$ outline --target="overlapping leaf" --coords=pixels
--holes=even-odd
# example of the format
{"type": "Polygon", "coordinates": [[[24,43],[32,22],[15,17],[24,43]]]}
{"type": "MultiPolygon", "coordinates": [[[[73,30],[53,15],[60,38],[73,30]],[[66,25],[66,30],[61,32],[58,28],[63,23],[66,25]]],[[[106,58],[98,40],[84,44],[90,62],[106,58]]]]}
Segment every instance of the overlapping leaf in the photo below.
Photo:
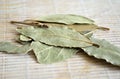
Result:
{"type": "Polygon", "coordinates": [[[29,44],[21,46],[18,46],[9,42],[0,42],[0,50],[1,52],[12,53],[26,53],[30,51],[31,49],[30,45],[29,44]]]}
{"type": "Polygon", "coordinates": [[[52,23],[57,23],[70,24],[93,24],[94,22],[94,21],[90,19],[79,15],[69,14],[56,14],[52,15],[42,16],[38,18],[35,19],[41,22],[46,22],[49,23],[47,22],[52,23]]]}
{"type": "MultiPolygon", "coordinates": [[[[64,61],[66,59],[70,58],[78,51],[80,51],[78,49],[74,49],[59,47],[51,46],[44,44],[43,44],[39,42],[33,41],[35,42],[32,42],[31,46],[32,44],[32,48],[34,52],[38,62],[41,63],[47,64],[57,62],[64,61]]],[[[21,37],[21,34],[20,37],[21,39],[19,40],[29,42],[30,40],[31,39],[27,37],[23,35],[22,36],[24,37],[21,37]]]]}
{"type": "Polygon", "coordinates": [[[47,64],[61,61],[65,61],[64,60],[69,58],[73,56],[78,50],[77,49],[69,48],[65,48],[59,47],[49,46],[45,44],[43,44],[39,42],[32,42],[32,44],[31,44],[36,57],[38,62],[41,63],[46,63],[47,64]]]}
{"type": "Polygon", "coordinates": [[[120,67],[120,48],[117,48],[119,47],[112,45],[114,44],[110,44],[108,41],[104,40],[101,40],[93,38],[91,38],[92,41],[100,46],[99,48],[92,46],[84,48],[82,48],[87,54],[93,56],[97,58],[106,60],[106,61],[111,63],[115,65],[119,65],[120,67]]]}
{"type": "Polygon", "coordinates": [[[95,45],[95,44],[91,42],[88,38],[78,32],[75,31],[67,28],[56,27],[44,28],[39,28],[29,27],[25,27],[21,29],[17,29],[18,32],[35,40],[38,41],[45,43],[49,45],[59,46],[66,47],[85,47],[95,45]]]}

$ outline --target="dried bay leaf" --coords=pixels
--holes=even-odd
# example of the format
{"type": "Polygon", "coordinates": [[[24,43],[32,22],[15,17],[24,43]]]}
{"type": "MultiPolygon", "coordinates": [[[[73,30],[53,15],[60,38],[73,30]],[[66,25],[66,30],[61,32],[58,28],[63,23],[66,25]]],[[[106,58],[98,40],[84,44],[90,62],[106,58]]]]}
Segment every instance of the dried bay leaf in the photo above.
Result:
{"type": "Polygon", "coordinates": [[[26,53],[30,51],[31,49],[30,45],[29,44],[20,46],[18,46],[9,42],[0,42],[0,50],[1,52],[12,53],[26,53]]]}
{"type": "Polygon", "coordinates": [[[17,21],[11,21],[12,24],[16,23],[14,24],[18,23],[16,24],[22,24],[34,26],[43,27],[47,27],[45,28],[50,27],[59,27],[57,26],[62,27],[67,27],[75,30],[79,32],[80,32],[83,31],[81,32],[86,31],[92,31],[97,29],[104,30],[109,30],[109,28],[98,26],[94,24],[83,24],[85,23],[81,24],[71,24],[73,25],[69,24],[67,25],[63,24],[50,22],[46,23],[47,22],[41,23],[40,21],[34,20],[24,20],[23,22],[17,21]]]}
{"type": "MultiPolygon", "coordinates": [[[[41,63],[47,64],[57,62],[64,61],[64,60],[69,58],[73,56],[77,51],[78,51],[80,50],[76,49],[71,48],[73,49],[67,48],[57,47],[53,46],[49,46],[45,44],[43,44],[39,42],[33,41],[35,42],[32,42],[31,46],[32,44],[32,48],[34,52],[38,62],[41,63]]],[[[27,37],[23,35],[25,39],[25,41],[29,41],[30,38],[27,37]]],[[[22,41],[24,41],[24,39],[19,39],[22,41]]]]}
{"type": "Polygon", "coordinates": [[[94,22],[94,21],[90,19],[79,15],[69,14],[56,14],[52,15],[42,16],[41,17],[34,19],[40,22],[54,23],[58,23],[67,24],[93,24],[94,22]]]}
{"type": "MultiPolygon", "coordinates": [[[[96,26],[98,25],[90,24],[81,24],[67,25],[54,23],[42,23],[42,26],[40,22],[36,22],[35,20],[30,20],[30,22],[26,22],[26,19],[24,22],[12,21],[13,22],[19,24],[29,25],[33,26],[42,27],[40,26],[44,27],[67,27],[75,30],[79,32],[88,31],[92,31],[98,29],[104,30],[108,30],[108,28],[102,27],[103,28],[96,26]],[[43,26],[43,25],[44,25],[45,26],[43,26]]],[[[28,19],[27,21],[29,21],[28,19]]]]}
{"type": "Polygon", "coordinates": [[[109,30],[109,28],[98,26],[94,24],[81,24],[67,25],[62,24],[48,23],[42,23],[48,26],[49,27],[67,27],[75,30],[79,32],[88,31],[93,31],[97,29],[100,30],[109,30]]]}
{"type": "Polygon", "coordinates": [[[32,46],[34,52],[38,62],[41,63],[47,64],[57,62],[64,61],[66,59],[70,58],[75,54],[77,54],[75,53],[79,50],[71,48],[66,48],[51,46],[49,46],[45,44],[43,44],[39,42],[32,42],[31,46],[32,46]]]}
{"type": "Polygon", "coordinates": [[[33,40],[42,42],[49,45],[59,46],[66,47],[85,47],[95,45],[97,44],[92,43],[89,39],[78,32],[75,31],[67,28],[56,27],[44,28],[39,28],[29,27],[25,27],[21,29],[17,29],[18,32],[33,39],[33,40]]]}
{"type": "Polygon", "coordinates": [[[31,19],[25,20],[22,22],[15,21],[11,21],[12,24],[17,23],[18,24],[22,24],[34,26],[47,27],[52,26],[56,26],[54,27],[59,26],[60,26],[64,27],[62,26],[66,27],[71,28],[77,31],[81,32],[82,30],[82,32],[85,31],[92,31],[98,29],[105,30],[109,30],[109,28],[98,26],[94,24],[93,25],[94,21],[90,19],[79,15],[71,14],[53,14],[55,15],[51,15],[43,16],[39,17],[37,21],[37,19],[29,20],[31,19]],[[40,20],[41,19],[43,20],[40,20]]]}
{"type": "Polygon", "coordinates": [[[99,48],[93,47],[95,46],[85,47],[87,48],[82,48],[88,55],[93,56],[99,59],[103,59],[110,63],[112,63],[112,64],[120,66],[120,48],[117,48],[119,47],[112,45],[114,44],[111,44],[107,41],[103,39],[103,40],[98,39],[91,37],[93,38],[90,38],[93,42],[99,45],[99,48]]]}

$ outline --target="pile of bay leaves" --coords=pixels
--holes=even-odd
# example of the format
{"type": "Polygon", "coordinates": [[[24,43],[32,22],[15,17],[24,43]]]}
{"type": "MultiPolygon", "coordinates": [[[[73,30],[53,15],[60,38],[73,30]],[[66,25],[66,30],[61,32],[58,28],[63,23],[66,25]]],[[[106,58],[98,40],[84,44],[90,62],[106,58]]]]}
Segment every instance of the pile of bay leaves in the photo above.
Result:
{"type": "Polygon", "coordinates": [[[32,50],[34,53],[39,63],[45,63],[45,64],[57,62],[62,61],[71,57],[75,54],[80,50],[82,49],[84,52],[91,56],[93,56],[99,59],[103,59],[112,64],[120,66],[120,48],[117,47],[107,41],[103,39],[97,39],[92,36],[94,30],[98,29],[103,30],[109,30],[109,28],[103,27],[102,27],[95,25],[94,21],[90,19],[79,15],[69,14],[54,14],[56,15],[52,15],[42,16],[38,18],[34,19],[30,19],[19,22],[17,21],[11,21],[12,24],[18,24],[27,25],[27,28],[25,25],[24,27],[22,26],[16,29],[17,32],[19,33],[17,41],[22,45],[20,46],[18,46],[9,42],[0,42],[0,51],[10,53],[23,53],[25,54],[32,50]]]}

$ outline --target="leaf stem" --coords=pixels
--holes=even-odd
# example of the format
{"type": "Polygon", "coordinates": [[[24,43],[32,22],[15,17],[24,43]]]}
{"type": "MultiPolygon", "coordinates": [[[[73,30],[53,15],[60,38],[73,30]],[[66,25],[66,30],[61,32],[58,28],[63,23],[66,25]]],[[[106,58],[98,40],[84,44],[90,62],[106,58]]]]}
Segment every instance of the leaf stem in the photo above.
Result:
{"type": "Polygon", "coordinates": [[[101,27],[101,26],[96,29],[106,30],[104,31],[109,30],[110,30],[110,29],[106,27],[101,27]]]}
{"type": "Polygon", "coordinates": [[[46,27],[47,29],[48,26],[44,24],[36,22],[32,22],[30,23],[17,21],[12,21],[9,23],[14,24],[20,24],[29,25],[42,27],[46,27]]]}

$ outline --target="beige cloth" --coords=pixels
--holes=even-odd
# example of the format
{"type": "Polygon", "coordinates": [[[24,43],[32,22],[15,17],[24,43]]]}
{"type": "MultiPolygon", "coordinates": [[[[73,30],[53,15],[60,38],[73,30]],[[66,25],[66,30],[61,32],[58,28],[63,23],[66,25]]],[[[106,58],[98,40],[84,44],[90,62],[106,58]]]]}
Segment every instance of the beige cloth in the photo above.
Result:
{"type": "MultiPolygon", "coordinates": [[[[102,31],[96,32],[95,36],[99,38],[104,38],[111,42],[112,43],[120,47],[120,8],[119,10],[120,4],[120,0],[0,0],[0,41],[13,41],[13,40],[15,36],[15,32],[16,26],[9,23],[9,21],[14,20],[21,20],[33,18],[38,17],[42,15],[65,13],[66,14],[77,14],[85,16],[91,18],[96,21],[96,24],[108,27],[112,30],[108,31],[102,31]]],[[[43,64],[39,64],[37,63],[34,55],[32,54],[21,55],[15,54],[7,54],[0,52],[0,79],[120,79],[120,67],[117,67],[105,62],[106,61],[96,59],[93,57],[88,56],[87,54],[81,53],[78,55],[76,55],[69,59],[63,62],[47,65],[43,64]]]]}

